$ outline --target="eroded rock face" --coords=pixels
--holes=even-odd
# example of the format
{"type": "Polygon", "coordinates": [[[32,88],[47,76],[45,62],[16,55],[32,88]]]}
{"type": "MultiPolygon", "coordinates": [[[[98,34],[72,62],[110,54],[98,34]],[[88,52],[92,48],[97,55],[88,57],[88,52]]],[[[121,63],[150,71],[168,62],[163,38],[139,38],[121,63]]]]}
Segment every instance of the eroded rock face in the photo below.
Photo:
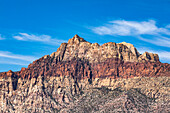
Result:
{"type": "Polygon", "coordinates": [[[86,41],[82,38],[77,35],[76,35],[71,39],[69,39],[68,43],[62,43],[58,50],[50,55],[53,58],[55,58],[61,61],[65,61],[70,60],[75,57],[77,57],[83,59],[89,60],[90,63],[95,62],[103,62],[108,58],[119,58],[120,60],[132,62],[146,62],[144,61],[158,62],[159,60],[159,58],[157,54],[145,53],[142,56],[133,45],[125,42],[119,43],[118,44],[111,42],[106,43],[100,46],[99,44],[95,43],[93,44],[86,41]]]}
{"type": "Polygon", "coordinates": [[[21,71],[15,72],[9,71],[0,73],[0,112],[56,112],[128,112],[169,112],[169,90],[170,64],[159,62],[159,55],[146,52],[141,55],[132,44],[130,44],[123,42],[118,44],[110,42],[102,45],[96,43],[92,44],[79,37],[80,36],[76,35],[66,43],[62,43],[58,50],[50,55],[46,55],[30,64],[27,68],[22,68],[21,71]]]}
{"type": "Polygon", "coordinates": [[[124,79],[121,78],[117,79],[107,77],[105,78],[96,78],[91,80],[92,84],[90,84],[88,79],[77,80],[70,76],[56,77],[45,78],[41,76],[37,78],[31,78],[31,80],[19,79],[18,84],[17,90],[8,90],[7,82],[11,83],[11,81],[7,79],[3,78],[0,79],[0,85],[2,86],[0,89],[0,108],[1,112],[15,112],[19,113],[26,112],[81,112],[79,111],[86,112],[120,112],[169,112],[169,81],[170,83],[169,77],[139,77],[124,79]]]}

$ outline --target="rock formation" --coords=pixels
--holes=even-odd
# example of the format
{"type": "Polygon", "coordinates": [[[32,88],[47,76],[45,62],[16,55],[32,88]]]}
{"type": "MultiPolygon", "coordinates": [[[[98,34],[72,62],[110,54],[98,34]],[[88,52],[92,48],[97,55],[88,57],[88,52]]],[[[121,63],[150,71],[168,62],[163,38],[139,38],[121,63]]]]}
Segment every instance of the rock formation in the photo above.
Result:
{"type": "Polygon", "coordinates": [[[100,46],[98,43],[94,43],[94,44],[88,42],[82,38],[77,35],[76,35],[71,39],[69,39],[68,43],[62,43],[60,47],[58,48],[57,52],[52,53],[50,56],[50,57],[55,58],[59,61],[66,61],[70,60],[75,57],[76,58],[87,59],[90,63],[97,62],[104,62],[106,59],[111,58],[117,58],[124,61],[133,62],[146,62],[144,61],[158,62],[159,60],[159,58],[157,54],[147,53],[149,52],[147,52],[142,55],[141,55],[133,45],[125,42],[119,43],[118,44],[111,42],[106,43],[100,46]]]}
{"type": "Polygon", "coordinates": [[[27,68],[22,68],[21,71],[15,72],[9,71],[0,73],[0,112],[72,112],[141,112],[170,112],[169,109],[169,90],[170,64],[160,62],[157,54],[149,53],[147,52],[140,54],[135,47],[131,44],[124,42],[118,44],[111,42],[100,45],[96,43],[93,44],[76,35],[71,39],[69,39],[68,43],[62,43],[60,47],[55,52],[50,55],[46,55],[30,64],[27,68]]]}

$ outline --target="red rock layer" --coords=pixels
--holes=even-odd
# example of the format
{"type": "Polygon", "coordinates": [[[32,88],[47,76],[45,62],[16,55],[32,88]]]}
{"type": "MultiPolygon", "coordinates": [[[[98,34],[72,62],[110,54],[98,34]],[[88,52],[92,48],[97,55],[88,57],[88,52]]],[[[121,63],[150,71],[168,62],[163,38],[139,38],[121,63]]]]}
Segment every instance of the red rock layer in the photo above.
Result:
{"type": "Polygon", "coordinates": [[[33,62],[33,63],[28,66],[28,68],[23,68],[18,72],[14,72],[10,71],[1,73],[0,74],[1,77],[5,77],[20,78],[27,79],[36,78],[39,76],[49,77],[52,76],[71,76],[76,79],[81,79],[90,78],[88,79],[97,78],[102,78],[106,77],[117,78],[121,77],[122,78],[129,78],[137,76],[147,76],[151,77],[156,76],[170,76],[170,64],[157,62],[147,62],[143,63],[135,62],[125,62],[118,59],[113,59],[115,58],[108,59],[104,62],[98,63],[90,63],[86,60],[78,59],[75,58],[69,61],[62,61],[58,62],[49,57],[45,58],[42,58],[33,62]]]}

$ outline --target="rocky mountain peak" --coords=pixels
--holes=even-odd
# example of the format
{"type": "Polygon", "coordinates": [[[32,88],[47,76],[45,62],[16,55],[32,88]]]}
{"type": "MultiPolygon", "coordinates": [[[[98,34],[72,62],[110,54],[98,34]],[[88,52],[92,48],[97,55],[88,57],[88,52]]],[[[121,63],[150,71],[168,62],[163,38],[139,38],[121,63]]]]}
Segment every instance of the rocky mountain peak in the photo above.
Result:
{"type": "Polygon", "coordinates": [[[12,76],[14,72],[11,70],[10,69],[7,73],[6,72],[7,76],[12,76]]]}
{"type": "Polygon", "coordinates": [[[128,47],[129,48],[134,48],[134,45],[126,42],[122,42],[118,44],[122,44],[128,47]]]}
{"type": "Polygon", "coordinates": [[[81,59],[85,59],[89,61],[90,62],[103,62],[108,58],[112,58],[119,59],[123,61],[134,62],[143,62],[148,61],[155,62],[159,61],[159,59],[158,55],[153,54],[149,53],[146,56],[145,54],[141,55],[133,45],[129,43],[124,42],[120,43],[109,42],[102,45],[101,46],[97,43],[92,43],[88,42],[84,39],[80,37],[76,34],[74,37],[68,40],[68,43],[62,43],[60,47],[58,48],[56,52],[53,53],[49,56],[54,57],[60,61],[66,61],[70,60],[75,57],[77,57],[81,59]]]}
{"type": "Polygon", "coordinates": [[[158,54],[151,53],[147,52],[144,52],[143,54],[139,56],[139,60],[149,61],[154,62],[155,61],[159,61],[159,57],[158,54]]]}
{"type": "Polygon", "coordinates": [[[14,73],[12,72],[14,71],[10,70],[6,73],[14,73]]]}
{"type": "Polygon", "coordinates": [[[81,42],[87,42],[87,41],[80,37],[76,34],[74,37],[68,40],[68,44],[79,44],[81,42]]]}

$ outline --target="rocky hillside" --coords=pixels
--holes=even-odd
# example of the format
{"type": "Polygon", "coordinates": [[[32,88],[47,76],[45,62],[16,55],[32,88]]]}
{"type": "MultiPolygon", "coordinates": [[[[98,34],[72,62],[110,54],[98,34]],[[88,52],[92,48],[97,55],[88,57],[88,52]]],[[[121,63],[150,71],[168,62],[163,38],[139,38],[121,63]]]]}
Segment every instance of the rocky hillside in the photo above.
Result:
{"type": "Polygon", "coordinates": [[[51,112],[85,112],[83,113],[92,112],[141,112],[170,112],[169,98],[170,94],[169,86],[170,82],[169,78],[170,76],[170,64],[160,62],[157,54],[149,53],[147,52],[140,54],[135,47],[131,44],[124,42],[118,44],[111,42],[100,45],[96,43],[93,44],[76,35],[71,39],[69,39],[68,43],[62,43],[60,47],[55,52],[50,55],[46,55],[30,64],[27,68],[22,68],[21,71],[15,72],[11,71],[0,73],[0,112],[51,112]]]}

